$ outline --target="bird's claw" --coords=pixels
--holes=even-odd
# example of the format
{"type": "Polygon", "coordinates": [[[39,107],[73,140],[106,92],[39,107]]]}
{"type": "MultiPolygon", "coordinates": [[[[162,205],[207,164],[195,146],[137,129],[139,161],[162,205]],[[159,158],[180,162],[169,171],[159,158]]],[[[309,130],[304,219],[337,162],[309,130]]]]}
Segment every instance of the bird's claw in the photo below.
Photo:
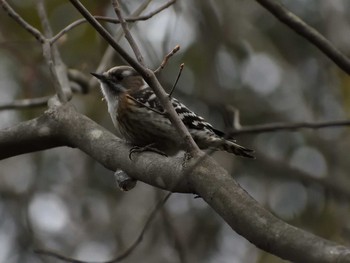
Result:
{"type": "Polygon", "coordinates": [[[132,160],[132,154],[137,153],[139,153],[147,151],[157,153],[166,157],[168,157],[164,152],[159,150],[159,149],[152,147],[155,145],[153,144],[148,144],[150,145],[142,146],[134,146],[130,149],[129,154],[129,159],[132,160]]]}

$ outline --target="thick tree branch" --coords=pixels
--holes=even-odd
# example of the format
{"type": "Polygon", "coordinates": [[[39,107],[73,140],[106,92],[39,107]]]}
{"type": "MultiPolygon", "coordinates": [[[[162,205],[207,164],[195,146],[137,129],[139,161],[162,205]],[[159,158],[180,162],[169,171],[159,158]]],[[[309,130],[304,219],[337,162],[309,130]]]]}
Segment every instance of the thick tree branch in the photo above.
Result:
{"type": "Polygon", "coordinates": [[[193,169],[192,164],[196,161],[195,159],[184,165],[182,158],[168,158],[152,153],[143,153],[135,156],[132,161],[127,157],[130,147],[110,133],[86,117],[76,112],[69,104],[57,108],[51,109],[39,118],[22,123],[12,128],[0,131],[0,159],[23,153],[64,145],[76,147],[83,151],[109,169],[114,171],[120,168],[134,178],[157,187],[177,192],[194,193],[199,195],[238,233],[260,248],[285,259],[296,262],[320,263],[325,262],[350,262],[350,250],[333,242],[328,241],[285,223],[277,218],[261,206],[244,191],[225,170],[209,157],[203,158],[202,162],[193,169]],[[187,169],[192,171],[185,176],[187,169]]]}
{"type": "Polygon", "coordinates": [[[321,34],[314,28],[305,23],[302,19],[297,16],[290,11],[283,5],[277,0],[255,0],[258,2],[270,12],[277,18],[297,33],[305,38],[313,44],[327,56],[335,63],[344,71],[350,75],[350,60],[343,53],[336,49],[332,43],[321,34]]]}
{"type": "Polygon", "coordinates": [[[66,146],[68,145],[59,135],[54,128],[52,120],[48,114],[43,115],[30,121],[23,122],[13,127],[8,128],[0,131],[0,159],[2,159],[22,154],[53,148],[53,147],[66,146]]]}

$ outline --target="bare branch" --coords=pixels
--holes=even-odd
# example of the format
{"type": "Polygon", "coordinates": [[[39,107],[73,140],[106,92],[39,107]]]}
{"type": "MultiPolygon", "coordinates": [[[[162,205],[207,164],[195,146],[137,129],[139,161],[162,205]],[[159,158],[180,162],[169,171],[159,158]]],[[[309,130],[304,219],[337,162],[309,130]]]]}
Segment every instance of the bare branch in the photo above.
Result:
{"type": "Polygon", "coordinates": [[[148,14],[143,16],[137,17],[130,17],[126,19],[126,22],[130,22],[143,21],[147,20],[166,9],[172,5],[175,4],[176,0],[171,0],[166,3],[148,14]]]}
{"type": "Polygon", "coordinates": [[[156,75],[160,73],[160,72],[166,65],[168,61],[174,54],[180,50],[180,46],[178,45],[176,45],[173,50],[166,55],[163,60],[159,67],[153,72],[156,74],[156,75]]]}
{"type": "MultiPolygon", "coordinates": [[[[188,261],[187,251],[186,250],[187,246],[183,240],[181,239],[181,235],[179,235],[179,232],[174,223],[171,217],[171,213],[169,209],[165,206],[164,205],[161,209],[161,212],[162,220],[164,226],[165,232],[171,241],[172,239],[174,248],[178,254],[179,260],[182,263],[187,263],[188,261]]],[[[160,194],[161,194],[158,190],[157,192],[157,198],[159,195],[159,199],[161,198],[160,194]]]]}
{"type": "Polygon", "coordinates": [[[199,195],[238,233],[260,248],[285,259],[295,262],[350,262],[350,250],[333,242],[321,238],[283,222],[266,210],[247,194],[234,180],[231,176],[210,157],[205,157],[197,168],[192,168],[196,159],[186,162],[183,170],[183,158],[175,157],[165,157],[152,153],[145,153],[135,156],[132,161],[127,157],[130,147],[110,133],[86,117],[78,113],[68,103],[60,107],[50,109],[39,118],[22,123],[9,129],[0,130],[0,158],[4,158],[27,152],[65,145],[78,148],[99,162],[107,168],[113,170],[121,169],[136,179],[160,188],[180,192],[195,193],[199,195]],[[192,169],[188,174],[187,169],[192,169]]]}
{"type": "Polygon", "coordinates": [[[182,72],[184,67],[184,63],[183,62],[180,66],[180,68],[176,79],[174,84],[173,85],[173,86],[170,92],[169,93],[169,99],[172,95],[172,94],[174,91],[177,85],[179,78],[180,80],[181,74],[182,72]]]}
{"type": "Polygon", "coordinates": [[[145,222],[143,227],[137,238],[135,240],[123,253],[114,259],[110,261],[104,262],[107,263],[111,263],[118,262],[124,259],[129,256],[140,243],[141,242],[146,231],[148,227],[155,217],[159,211],[170,197],[172,193],[170,192],[169,192],[160,200],[158,202],[150,214],[145,222]]]}
{"type": "MultiPolygon", "coordinates": [[[[36,38],[42,45],[43,55],[49,67],[50,72],[53,78],[54,86],[60,102],[63,103],[67,102],[71,97],[72,94],[69,85],[68,77],[67,76],[64,65],[55,46],[51,47],[49,40],[37,29],[32,26],[28,23],[17,13],[12,8],[5,0],[1,0],[0,3],[2,7],[7,13],[11,17],[24,28],[36,38]]],[[[52,34],[49,24],[44,5],[42,0],[37,2],[38,15],[39,14],[45,33],[50,37],[52,34]]]]}
{"type": "Polygon", "coordinates": [[[335,48],[333,44],[315,29],[307,24],[301,19],[289,10],[281,3],[277,0],[255,0],[258,2],[282,22],[284,23],[297,33],[305,38],[313,44],[334,62],[344,71],[348,74],[350,74],[350,61],[348,57],[344,54],[335,48]]]}
{"type": "MultiPolygon", "coordinates": [[[[170,191],[166,196],[159,201],[158,202],[146,220],[144,225],[140,233],[133,243],[125,251],[115,258],[111,260],[98,262],[101,263],[114,263],[119,262],[123,260],[129,256],[141,242],[146,231],[148,227],[155,217],[158,212],[165,203],[168,200],[172,193],[170,191]]],[[[85,261],[79,260],[65,256],[56,252],[51,251],[44,249],[37,249],[36,248],[35,253],[42,255],[48,256],[65,261],[65,262],[76,263],[90,263],[89,261],[85,261]]]]}
{"type": "Polygon", "coordinates": [[[257,167],[268,167],[268,171],[270,171],[269,176],[281,179],[282,178],[288,180],[296,180],[301,182],[305,184],[321,186],[326,192],[331,194],[331,196],[340,200],[350,200],[350,190],[347,184],[340,183],[332,177],[328,177],[322,178],[316,177],[311,174],[291,166],[288,162],[284,161],[278,161],[278,162],[274,159],[267,156],[262,152],[257,152],[257,156],[260,156],[256,160],[254,164],[257,167]]]}
{"type": "Polygon", "coordinates": [[[43,47],[43,55],[49,68],[52,78],[55,90],[59,99],[61,103],[64,103],[68,101],[66,96],[62,88],[61,87],[56,70],[54,61],[52,57],[51,48],[49,41],[45,40],[42,47],[43,47]]]}
{"type": "Polygon", "coordinates": [[[0,143],[2,151],[0,151],[0,159],[2,159],[26,153],[38,151],[55,147],[64,146],[66,144],[55,131],[52,127],[50,127],[51,120],[48,115],[44,114],[44,115],[29,121],[21,123],[13,127],[2,130],[0,130],[0,143]]]}
{"type": "Polygon", "coordinates": [[[59,99],[61,103],[65,103],[70,100],[72,96],[72,92],[70,88],[66,67],[63,62],[60,55],[56,45],[50,43],[49,38],[53,35],[44,4],[43,0],[37,0],[37,8],[38,14],[46,36],[47,37],[43,45],[44,56],[49,67],[52,77],[53,75],[55,89],[59,99]]]}
{"type": "Polygon", "coordinates": [[[64,35],[74,28],[82,24],[87,22],[86,19],[80,19],[73,22],[60,31],[48,41],[50,41],[50,44],[52,44],[54,43],[64,35]]]}
{"type": "Polygon", "coordinates": [[[46,106],[48,101],[52,96],[44,96],[46,97],[42,97],[27,99],[16,100],[8,103],[1,104],[0,106],[0,110],[10,110],[17,109],[30,108],[46,106]]]}
{"type": "Polygon", "coordinates": [[[45,39],[45,38],[39,30],[31,25],[22,18],[5,0],[0,0],[0,3],[4,11],[19,24],[32,35],[41,43],[44,43],[45,39]]]}
{"type": "Polygon", "coordinates": [[[339,127],[350,126],[350,120],[339,120],[337,121],[331,121],[311,122],[307,122],[285,123],[281,123],[267,124],[247,126],[244,126],[238,129],[234,129],[229,131],[230,136],[236,136],[246,134],[256,134],[269,132],[284,131],[294,131],[300,129],[306,128],[313,129],[318,129],[332,127],[339,127]]]}
{"type": "MultiPolygon", "coordinates": [[[[98,66],[95,72],[101,72],[105,70],[111,63],[113,56],[115,53],[113,48],[109,45],[108,46],[102,57],[98,66]]],[[[146,0],[130,15],[134,16],[138,16],[145,10],[152,0],[146,0]]],[[[124,34],[122,28],[119,28],[116,33],[115,36],[115,41],[118,42],[120,41],[124,34]]],[[[92,77],[89,82],[89,87],[91,87],[95,84],[97,84],[97,79],[93,77],[92,77]]],[[[131,23],[130,28],[131,28],[135,25],[131,23]]]]}
{"type": "MultiPolygon", "coordinates": [[[[171,0],[166,3],[155,10],[146,15],[142,16],[137,12],[133,13],[130,17],[125,18],[126,23],[127,22],[131,22],[144,21],[149,19],[166,9],[170,6],[174,4],[177,0],[171,0]]],[[[75,21],[70,24],[63,29],[53,37],[49,40],[51,44],[55,42],[61,37],[72,29],[76,27],[81,24],[82,24],[87,22],[87,20],[83,18],[75,21]]],[[[118,24],[120,23],[119,19],[111,18],[112,17],[98,16],[94,16],[95,20],[103,21],[111,23],[118,24]]],[[[145,0],[146,6],[141,8],[143,11],[152,0],[147,0],[146,2],[145,0]]],[[[140,5],[143,6],[144,4],[140,5]]]]}
{"type": "Polygon", "coordinates": [[[69,0],[76,8],[89,22],[122,57],[133,67],[138,71],[153,90],[158,98],[159,98],[160,102],[169,115],[169,119],[174,126],[174,127],[183,139],[183,141],[187,151],[193,156],[199,155],[200,151],[186,127],[179,117],[169,100],[167,94],[162,87],[152,71],[145,67],[140,64],[129,55],[126,51],[122,49],[120,45],[114,41],[113,37],[109,34],[89,12],[80,2],[79,0],[69,0]]]}
{"type": "Polygon", "coordinates": [[[49,23],[48,17],[46,12],[43,0],[37,0],[37,11],[40,18],[40,21],[43,28],[43,30],[47,38],[50,37],[52,37],[53,33],[51,27],[49,23]]]}
{"type": "Polygon", "coordinates": [[[145,65],[143,56],[142,55],[138,46],[135,41],[130,32],[127,24],[122,14],[119,2],[118,0],[112,0],[113,7],[118,18],[120,22],[124,32],[126,38],[136,57],[140,64],[144,66],[145,65]]]}

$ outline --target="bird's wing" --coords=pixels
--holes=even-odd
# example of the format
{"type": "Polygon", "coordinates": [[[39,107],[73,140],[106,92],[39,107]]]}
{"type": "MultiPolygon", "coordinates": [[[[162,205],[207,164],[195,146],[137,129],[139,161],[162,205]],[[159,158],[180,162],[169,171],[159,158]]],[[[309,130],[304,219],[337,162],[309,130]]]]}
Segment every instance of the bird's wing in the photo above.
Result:
{"type": "Polygon", "coordinates": [[[155,94],[151,89],[152,88],[146,87],[148,88],[143,88],[143,89],[132,92],[129,93],[130,98],[132,99],[140,105],[145,107],[159,114],[165,115],[165,111],[155,94]]]}
{"type": "MultiPolygon", "coordinates": [[[[210,123],[206,122],[204,118],[196,114],[175,98],[171,97],[171,102],[175,110],[181,119],[188,129],[204,130],[208,130],[220,137],[224,137],[224,133],[218,130],[213,128],[213,127],[210,123]]],[[[166,112],[161,104],[159,100],[154,93],[151,88],[148,87],[141,90],[129,94],[132,98],[135,101],[141,105],[159,114],[166,114],[166,112]]]]}

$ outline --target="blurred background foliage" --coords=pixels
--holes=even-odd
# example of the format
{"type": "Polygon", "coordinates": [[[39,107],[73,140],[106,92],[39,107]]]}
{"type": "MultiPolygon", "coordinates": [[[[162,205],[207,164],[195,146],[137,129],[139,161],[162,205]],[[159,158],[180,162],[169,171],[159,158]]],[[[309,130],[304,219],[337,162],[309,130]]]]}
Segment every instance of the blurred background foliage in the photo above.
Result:
{"type": "MultiPolygon", "coordinates": [[[[316,48],[282,24],[256,2],[243,0],[203,1],[199,0],[185,1],[178,0],[175,5],[149,20],[138,22],[132,31],[140,46],[149,67],[157,68],[165,54],[178,44],[182,47],[161,74],[161,81],[167,89],[172,86],[181,63],[186,63],[175,95],[220,129],[225,130],[232,124],[232,112],[227,109],[229,105],[239,110],[242,126],[278,122],[337,120],[348,118],[350,108],[349,77],[316,48]]],[[[149,213],[165,192],[139,182],[134,190],[125,193],[118,190],[112,173],[80,151],[65,147],[10,158],[0,162],[0,262],[59,262],[33,254],[33,248],[44,248],[84,260],[107,260],[124,251],[139,233],[149,213]]],[[[214,156],[251,195],[272,212],[287,222],[326,238],[350,246],[350,181],[349,132],[347,128],[328,128],[319,130],[301,130],[237,136],[239,143],[256,150],[256,161],[237,158],[225,153],[215,153],[214,156]]],[[[174,194],[155,218],[139,247],[123,262],[284,262],[260,250],[235,233],[200,199],[194,199],[193,195],[174,194]]],[[[1,10],[0,27],[0,104],[17,99],[38,97],[53,94],[53,85],[39,43],[1,10]]],[[[350,2],[346,0],[283,0],[284,4],[308,23],[316,28],[346,54],[350,54],[350,2]]],[[[87,24],[83,24],[68,33],[56,43],[68,68],[76,69],[87,75],[95,70],[107,46],[104,40],[87,24]]],[[[113,132],[113,127],[98,87],[85,94],[75,94],[72,102],[80,112],[113,132]]],[[[68,1],[50,0],[46,4],[53,31],[57,32],[80,16],[68,1]]],[[[0,129],[39,116],[46,108],[16,111],[0,111],[0,129]]],[[[41,28],[34,1],[11,0],[10,4],[32,25],[41,28]]],[[[93,14],[114,16],[110,1],[82,1],[93,14]]],[[[125,12],[135,10],[142,1],[123,1],[125,12]]],[[[166,2],[154,0],[144,14],[166,2]]],[[[104,23],[114,33],[120,26],[104,23]]],[[[113,65],[125,64],[116,56],[113,65]]],[[[120,43],[130,51],[124,39],[120,43]]]]}

